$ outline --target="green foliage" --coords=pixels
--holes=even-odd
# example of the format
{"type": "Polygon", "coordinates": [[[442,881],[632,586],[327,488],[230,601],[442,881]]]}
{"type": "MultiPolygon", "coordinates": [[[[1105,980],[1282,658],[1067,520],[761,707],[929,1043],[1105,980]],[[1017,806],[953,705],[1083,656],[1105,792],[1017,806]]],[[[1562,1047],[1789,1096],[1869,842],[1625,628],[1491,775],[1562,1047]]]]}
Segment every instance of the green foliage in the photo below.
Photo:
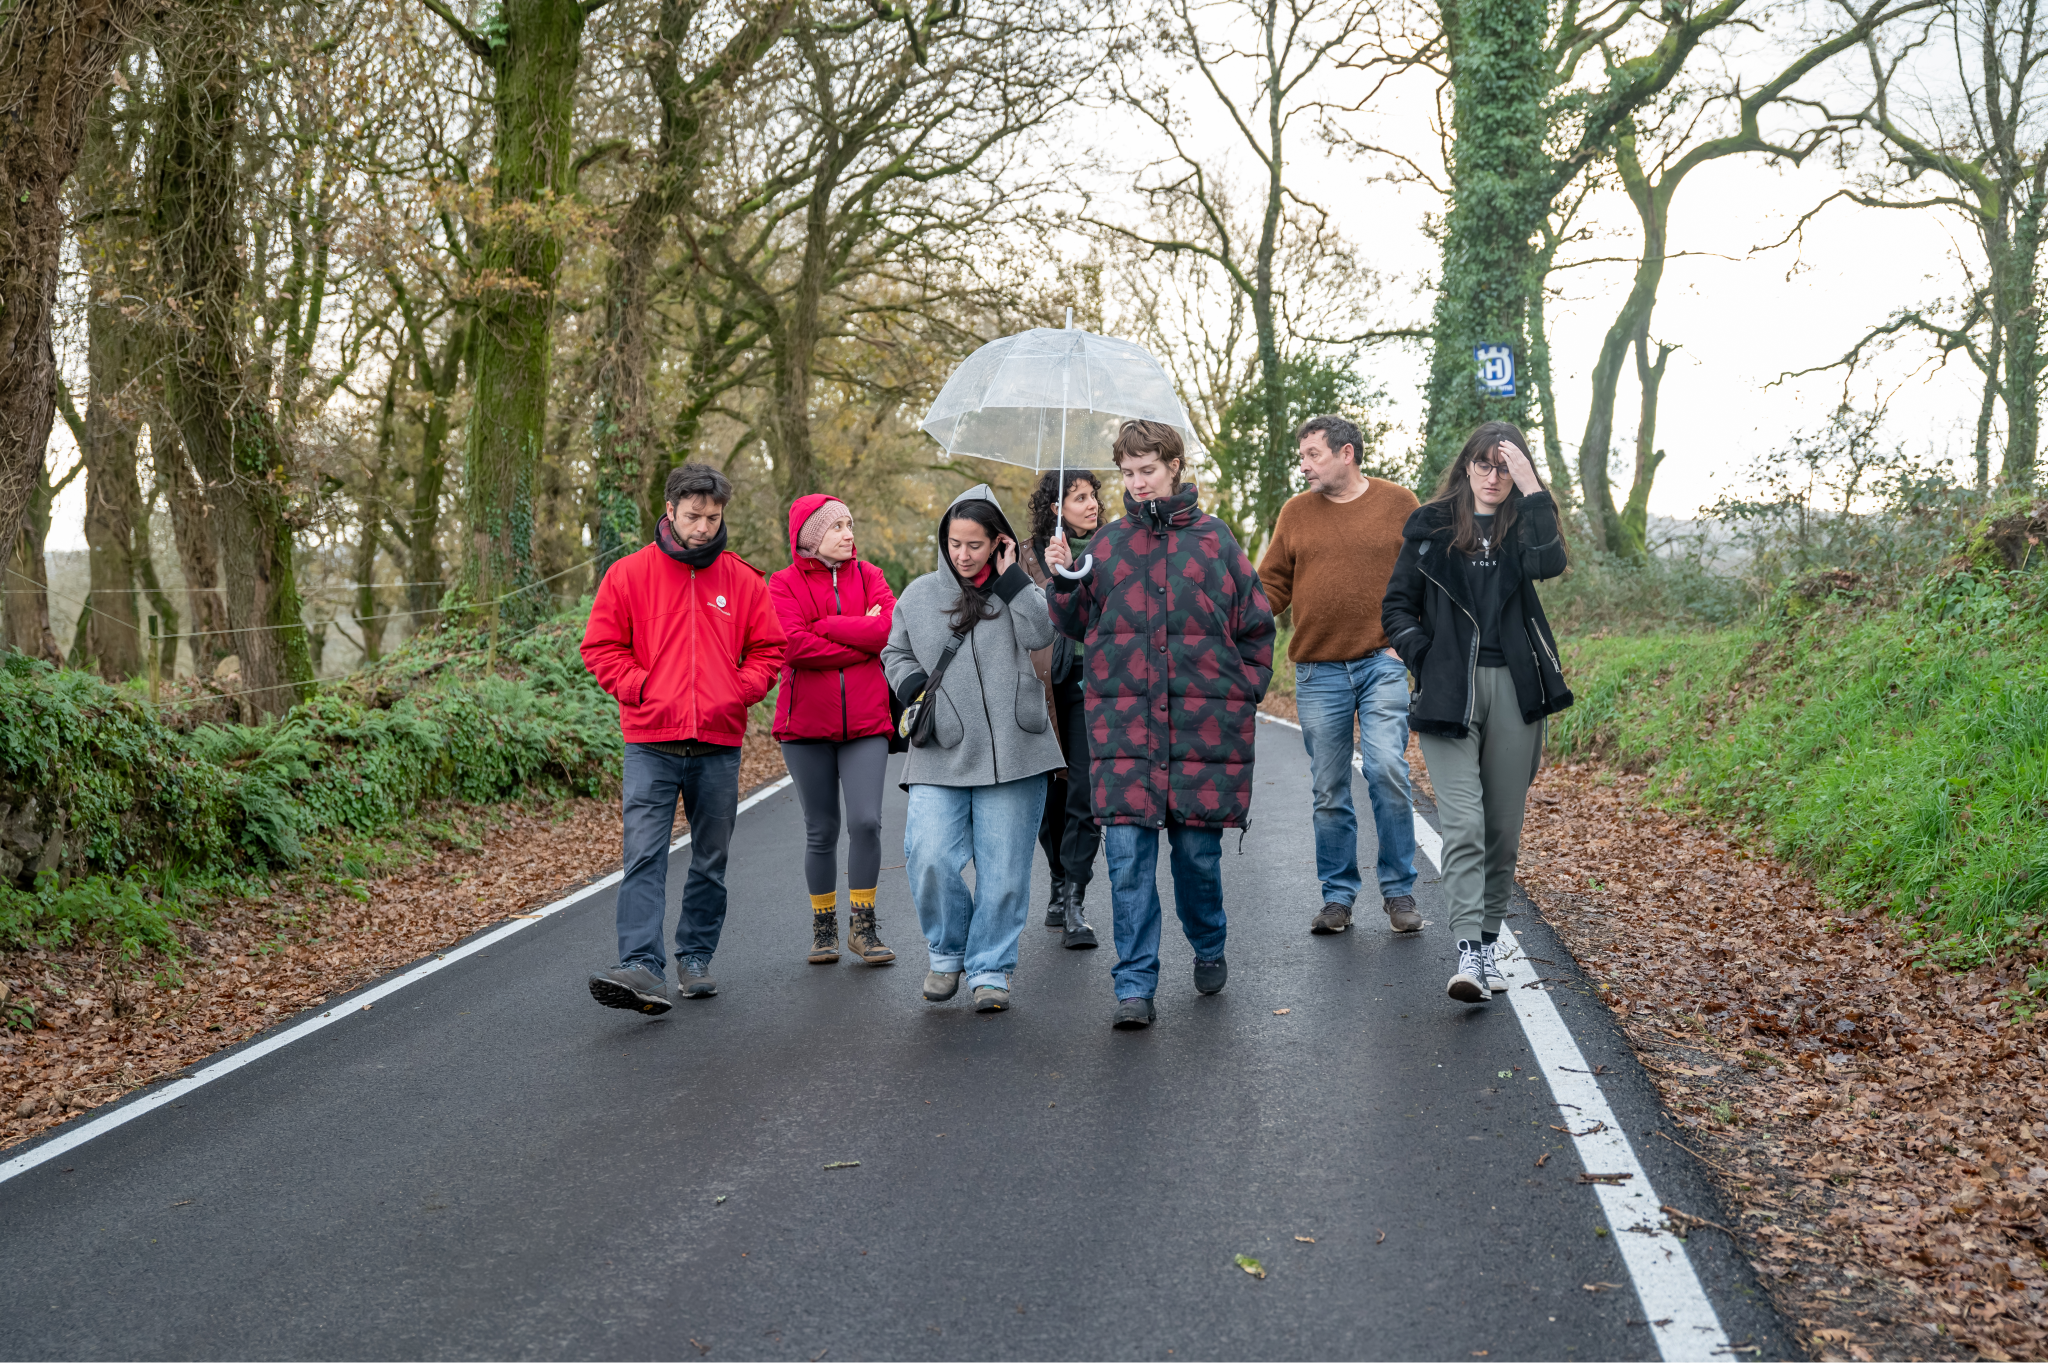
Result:
{"type": "Polygon", "coordinates": [[[180,947],[167,907],[138,880],[97,875],[62,883],[55,873],[47,872],[38,878],[36,890],[26,892],[0,886],[0,942],[49,948],[67,946],[84,940],[118,944],[129,958],[139,957],[145,947],[175,954],[180,947]]]}
{"type": "MultiPolygon", "coordinates": [[[[1295,447],[1268,451],[1263,385],[1245,389],[1224,409],[1210,454],[1218,469],[1214,484],[1223,499],[1215,512],[1232,527],[1246,546],[1256,546],[1270,529],[1282,505],[1297,490],[1295,447]]],[[[1406,462],[1392,455],[1383,442],[1392,424],[1377,414],[1384,400],[1383,390],[1369,386],[1356,372],[1354,356],[1336,360],[1310,353],[1281,359],[1282,409],[1304,420],[1310,415],[1341,415],[1357,423],[1364,441],[1360,464],[1368,474],[1403,481],[1413,472],[1406,462]]]]}
{"type": "Polygon", "coordinates": [[[1639,560],[1574,546],[1571,570],[1564,577],[1542,584],[1540,591],[1545,612],[1559,635],[1581,635],[1596,632],[1637,632],[1697,623],[1717,627],[1735,624],[1751,612],[1755,603],[1738,579],[1711,571],[1696,555],[1658,554],[1639,560]]]}
{"type": "Polygon", "coordinates": [[[169,940],[143,887],[148,876],[207,879],[287,866],[304,860],[308,839],[382,834],[403,825],[427,801],[451,798],[482,804],[549,790],[591,795],[616,782],[623,750],[614,705],[586,672],[577,651],[582,614],[500,640],[497,672],[484,673],[482,636],[457,629],[415,639],[384,663],[304,702],[279,721],[254,726],[206,725],[185,736],[160,722],[130,690],[11,655],[0,675],[0,804],[33,811],[38,833],[62,840],[61,878],[46,875],[34,891],[0,887],[0,941],[63,943],[89,926],[124,943],[159,946],[169,940]]]}
{"type": "Polygon", "coordinates": [[[1839,600],[1743,629],[1567,641],[1564,661],[1579,703],[1553,720],[1552,744],[1566,753],[1600,751],[1631,765],[1656,767],[1655,796],[1734,821],[1816,875],[1823,889],[1845,904],[1881,903],[1908,917],[1939,957],[1964,965],[2016,947],[2048,924],[2048,571],[1992,572],[1965,565],[1936,575],[1897,607],[1876,610],[1839,600]]]}

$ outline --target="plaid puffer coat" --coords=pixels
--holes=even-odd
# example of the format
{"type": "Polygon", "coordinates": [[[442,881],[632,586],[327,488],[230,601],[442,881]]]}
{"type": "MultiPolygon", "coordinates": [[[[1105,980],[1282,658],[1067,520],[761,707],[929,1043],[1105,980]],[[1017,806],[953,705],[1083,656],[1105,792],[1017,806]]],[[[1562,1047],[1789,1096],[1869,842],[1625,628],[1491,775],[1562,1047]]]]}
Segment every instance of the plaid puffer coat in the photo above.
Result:
{"type": "Polygon", "coordinates": [[[1086,579],[1050,578],[1048,600],[1055,628],[1084,642],[1083,673],[1094,816],[1100,823],[1217,828],[1249,825],[1256,711],[1271,678],[1275,621],[1257,574],[1225,524],[1200,510],[1194,485],[1185,483],[1174,496],[1140,504],[1125,497],[1126,515],[1098,531],[1088,543],[1096,565],[1086,579]]]}

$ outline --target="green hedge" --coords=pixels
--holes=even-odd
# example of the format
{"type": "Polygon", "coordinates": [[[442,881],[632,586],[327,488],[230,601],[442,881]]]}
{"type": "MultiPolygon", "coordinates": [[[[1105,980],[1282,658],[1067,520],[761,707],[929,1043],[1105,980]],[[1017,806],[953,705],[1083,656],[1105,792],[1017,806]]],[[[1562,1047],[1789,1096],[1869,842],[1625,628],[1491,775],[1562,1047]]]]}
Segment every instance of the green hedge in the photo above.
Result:
{"type": "Polygon", "coordinates": [[[103,903],[106,930],[128,941],[164,942],[168,934],[149,929],[134,886],[272,870],[302,862],[309,838],[384,834],[402,825],[427,801],[448,798],[484,803],[540,792],[594,793],[616,784],[622,753],[616,707],[581,666],[581,613],[502,644],[487,675],[481,639],[453,631],[415,640],[383,664],[301,704],[279,721],[256,726],[205,724],[185,735],[168,726],[137,690],[11,654],[0,670],[0,858],[0,939],[57,943],[95,930],[94,902],[103,903]]]}
{"type": "Polygon", "coordinates": [[[1599,752],[1654,773],[1655,796],[1732,820],[1814,873],[1825,890],[1847,905],[1879,902],[1916,919],[1915,933],[1936,940],[1944,957],[1966,964],[2023,945],[2048,926],[2048,579],[2037,561],[2021,573],[1981,561],[1949,567],[1896,609],[1870,610],[1791,589],[1760,625],[1717,631],[1565,641],[1564,658],[1578,703],[1553,721],[1552,746],[1566,754],[1599,752]]]}

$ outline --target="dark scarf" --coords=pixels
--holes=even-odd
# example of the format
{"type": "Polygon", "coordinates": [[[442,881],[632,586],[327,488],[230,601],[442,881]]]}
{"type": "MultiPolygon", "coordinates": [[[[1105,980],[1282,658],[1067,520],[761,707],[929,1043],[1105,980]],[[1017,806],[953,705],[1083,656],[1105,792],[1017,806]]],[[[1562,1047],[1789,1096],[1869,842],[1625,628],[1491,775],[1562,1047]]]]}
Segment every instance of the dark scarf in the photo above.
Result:
{"type": "Polygon", "coordinates": [[[665,516],[658,521],[656,529],[656,543],[663,552],[673,559],[695,570],[706,570],[725,550],[727,542],[727,527],[722,521],[716,535],[701,548],[691,548],[685,545],[676,533],[669,518],[665,516]]]}

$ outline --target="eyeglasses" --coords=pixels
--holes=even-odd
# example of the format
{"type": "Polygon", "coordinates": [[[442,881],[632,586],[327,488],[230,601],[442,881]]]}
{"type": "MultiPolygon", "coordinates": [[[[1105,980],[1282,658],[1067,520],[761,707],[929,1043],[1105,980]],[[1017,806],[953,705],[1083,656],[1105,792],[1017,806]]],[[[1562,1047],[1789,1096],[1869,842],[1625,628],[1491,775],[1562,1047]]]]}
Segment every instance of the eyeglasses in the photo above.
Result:
{"type": "Polygon", "coordinates": [[[1504,477],[1509,475],[1509,467],[1507,463],[1481,460],[1472,460],[1469,464],[1471,476],[1478,480],[1490,480],[1496,477],[1504,477]]]}

